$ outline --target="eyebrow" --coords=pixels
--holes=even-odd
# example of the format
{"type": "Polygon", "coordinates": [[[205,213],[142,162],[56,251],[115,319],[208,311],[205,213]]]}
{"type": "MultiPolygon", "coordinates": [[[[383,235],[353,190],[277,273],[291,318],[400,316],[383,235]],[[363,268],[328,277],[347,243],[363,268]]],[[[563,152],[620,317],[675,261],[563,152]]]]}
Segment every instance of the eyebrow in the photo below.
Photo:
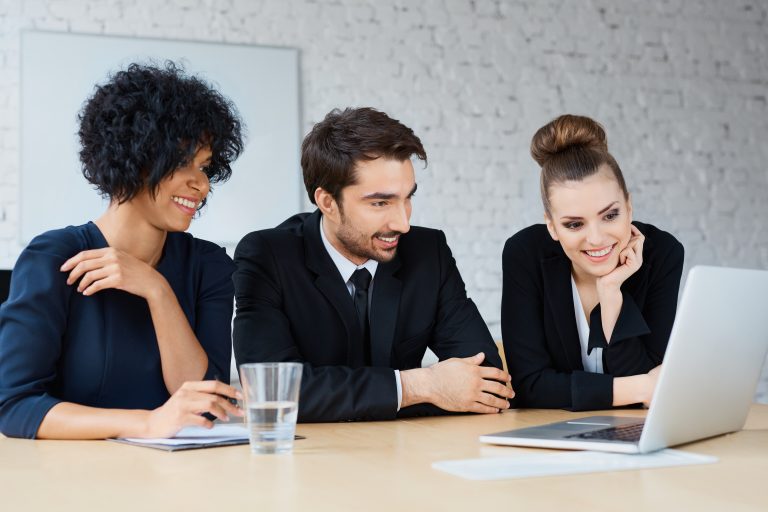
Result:
{"type": "MultiPolygon", "coordinates": [[[[396,193],[375,192],[375,193],[370,194],[363,196],[363,200],[372,199],[386,200],[400,197],[396,193]]],[[[407,196],[410,197],[414,195],[417,189],[417,184],[414,184],[414,186],[407,196]]]]}
{"type": "MultiPolygon", "coordinates": [[[[615,205],[619,202],[618,201],[614,201],[604,208],[598,212],[598,215],[601,215],[610,209],[615,205]]],[[[582,217],[574,216],[564,216],[560,219],[567,220],[577,220],[582,219],[582,217]]]]}

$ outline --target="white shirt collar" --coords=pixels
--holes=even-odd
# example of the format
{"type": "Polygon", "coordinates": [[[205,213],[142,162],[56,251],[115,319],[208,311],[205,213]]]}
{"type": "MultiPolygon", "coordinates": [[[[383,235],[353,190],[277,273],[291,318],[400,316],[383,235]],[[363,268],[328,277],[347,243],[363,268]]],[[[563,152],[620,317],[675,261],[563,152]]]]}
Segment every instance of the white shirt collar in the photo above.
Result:
{"type": "Polygon", "coordinates": [[[321,216],[320,227],[321,238],[326,250],[339,271],[344,282],[348,282],[355,270],[362,268],[366,268],[374,279],[378,262],[370,259],[360,265],[357,265],[346,258],[333,246],[327,238],[323,226],[323,216],[321,216]]]}
{"type": "Polygon", "coordinates": [[[572,293],[577,330],[581,347],[581,354],[584,371],[595,373],[604,373],[602,362],[602,348],[594,348],[590,355],[587,354],[590,331],[590,326],[587,319],[573,275],[571,277],[572,293]]]}

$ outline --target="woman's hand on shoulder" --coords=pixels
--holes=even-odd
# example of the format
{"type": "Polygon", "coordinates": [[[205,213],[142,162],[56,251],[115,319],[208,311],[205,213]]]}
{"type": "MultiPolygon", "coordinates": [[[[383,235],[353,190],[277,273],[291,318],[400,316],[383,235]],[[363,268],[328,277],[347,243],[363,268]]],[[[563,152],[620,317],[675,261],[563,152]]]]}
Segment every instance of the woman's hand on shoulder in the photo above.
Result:
{"type": "Polygon", "coordinates": [[[122,290],[149,300],[151,294],[163,289],[163,285],[167,286],[167,282],[153,267],[133,256],[111,247],[104,248],[82,251],[65,262],[59,269],[64,272],[69,272],[67,284],[72,285],[78,282],[77,291],[87,296],[109,288],[122,290]]]}
{"type": "Polygon", "coordinates": [[[163,405],[150,412],[147,419],[145,437],[151,438],[160,437],[170,437],[174,435],[185,426],[201,426],[210,429],[214,423],[201,414],[208,413],[223,421],[229,421],[229,415],[241,417],[245,414],[241,409],[232,403],[228,399],[242,399],[242,394],[233,387],[218,381],[194,381],[184,383],[163,405]]]}
{"type": "Polygon", "coordinates": [[[626,246],[619,252],[619,262],[617,267],[607,275],[597,278],[597,286],[598,294],[602,296],[607,293],[618,292],[623,282],[640,269],[643,261],[643,245],[646,237],[633,225],[631,225],[631,236],[626,246]]]}

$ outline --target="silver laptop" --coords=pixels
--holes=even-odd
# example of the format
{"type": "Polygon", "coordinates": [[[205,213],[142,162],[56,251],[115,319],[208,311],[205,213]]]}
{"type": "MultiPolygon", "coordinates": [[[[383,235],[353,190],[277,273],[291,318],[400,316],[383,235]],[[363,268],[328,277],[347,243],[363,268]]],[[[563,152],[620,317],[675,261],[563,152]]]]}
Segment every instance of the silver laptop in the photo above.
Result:
{"type": "Polygon", "coordinates": [[[546,448],[592,450],[626,453],[645,453],[684,443],[740,430],[745,423],[768,348],[768,271],[699,266],[693,268],[688,275],[651,405],[645,420],[628,417],[594,416],[481,436],[480,441],[485,443],[546,448]]]}

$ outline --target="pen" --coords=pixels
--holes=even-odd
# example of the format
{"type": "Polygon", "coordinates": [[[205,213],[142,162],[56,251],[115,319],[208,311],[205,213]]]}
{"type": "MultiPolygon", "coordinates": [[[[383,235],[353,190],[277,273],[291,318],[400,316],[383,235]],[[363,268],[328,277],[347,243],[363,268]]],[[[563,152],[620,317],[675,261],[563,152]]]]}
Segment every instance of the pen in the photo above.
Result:
{"type": "MultiPolygon", "coordinates": [[[[231,403],[232,404],[239,407],[238,400],[224,395],[219,394],[218,396],[225,399],[231,403]]],[[[219,382],[226,383],[220,378],[219,374],[214,374],[214,379],[219,382]]]]}
{"type": "MultiPolygon", "coordinates": [[[[217,394],[217,396],[225,399],[235,406],[239,408],[237,399],[226,396],[225,395],[217,394]]],[[[201,415],[210,421],[215,421],[217,418],[209,412],[206,412],[201,415]]],[[[220,378],[219,374],[214,374],[214,380],[224,383],[220,378]]]]}

